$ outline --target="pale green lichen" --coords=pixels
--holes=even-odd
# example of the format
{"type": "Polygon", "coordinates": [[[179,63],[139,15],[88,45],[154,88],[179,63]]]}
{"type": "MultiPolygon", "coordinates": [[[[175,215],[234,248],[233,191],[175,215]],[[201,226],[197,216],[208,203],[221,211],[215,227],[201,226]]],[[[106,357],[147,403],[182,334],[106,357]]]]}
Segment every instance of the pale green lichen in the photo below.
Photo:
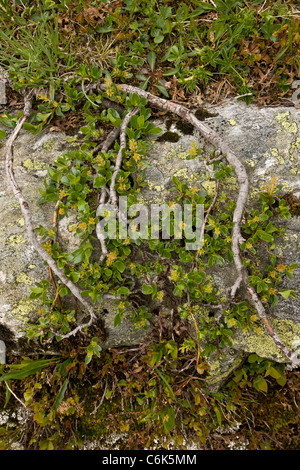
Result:
{"type": "Polygon", "coordinates": [[[211,392],[216,391],[219,387],[220,384],[227,380],[233,371],[237,369],[242,363],[244,359],[244,354],[242,353],[236,356],[233,360],[228,367],[228,362],[226,363],[226,367],[224,367],[219,359],[211,360],[208,361],[210,368],[208,373],[208,377],[205,379],[207,385],[211,392]]]}
{"type": "Polygon", "coordinates": [[[290,115],[289,111],[286,112],[277,114],[277,115],[275,118],[282,127],[283,129],[276,130],[278,134],[284,130],[292,133],[296,133],[298,132],[298,128],[296,122],[292,121],[288,118],[290,115]]]}
{"type": "Polygon", "coordinates": [[[48,152],[50,152],[54,150],[55,146],[55,139],[49,139],[48,141],[43,144],[43,149],[48,152]]]}
{"type": "Polygon", "coordinates": [[[28,172],[36,170],[42,170],[48,167],[47,166],[44,162],[37,161],[34,161],[29,158],[23,162],[23,166],[28,172]]]}
{"type": "Polygon", "coordinates": [[[25,241],[25,240],[21,234],[15,234],[10,236],[9,236],[6,241],[7,241],[7,244],[12,247],[16,247],[26,242],[25,241]]]}
{"type": "Polygon", "coordinates": [[[226,177],[223,181],[223,183],[227,190],[232,191],[238,190],[239,189],[239,185],[236,177],[234,176],[228,176],[230,177],[226,177]]]}
{"type": "Polygon", "coordinates": [[[278,162],[280,163],[278,164],[284,164],[285,162],[284,158],[280,155],[279,154],[279,150],[276,148],[270,148],[271,155],[277,158],[278,162]]]}
{"type": "Polygon", "coordinates": [[[37,265],[31,264],[28,266],[28,269],[34,269],[36,266],[37,265]]]}
{"type": "Polygon", "coordinates": [[[30,314],[36,310],[36,305],[33,301],[28,299],[29,298],[24,298],[17,302],[14,306],[14,307],[11,312],[12,315],[17,319],[25,322],[30,320],[30,314]]]}
{"type": "Polygon", "coordinates": [[[237,124],[235,120],[233,119],[229,119],[228,122],[229,122],[231,126],[235,126],[237,124]]]}
{"type": "Polygon", "coordinates": [[[19,273],[16,279],[17,282],[22,284],[31,285],[32,285],[32,281],[28,275],[26,273],[22,272],[20,273],[19,273]]]}
{"type": "Polygon", "coordinates": [[[203,182],[202,183],[202,187],[206,190],[209,197],[211,197],[215,195],[216,189],[216,183],[217,182],[208,180],[203,182]]]}
{"type": "MultiPolygon", "coordinates": [[[[233,338],[233,348],[236,343],[240,348],[242,344],[244,350],[250,353],[254,353],[263,358],[267,358],[286,363],[287,359],[273,341],[270,335],[263,330],[263,326],[261,326],[261,333],[257,335],[257,332],[248,332],[241,338],[239,334],[237,338],[233,338]]],[[[291,349],[294,342],[300,338],[300,323],[295,323],[291,320],[274,318],[269,320],[272,327],[279,337],[288,348],[291,349]]]]}
{"type": "Polygon", "coordinates": [[[154,183],[148,180],[145,180],[145,184],[146,183],[148,187],[151,191],[154,190],[158,192],[161,192],[164,188],[164,186],[162,185],[157,185],[154,183]]]}
{"type": "Polygon", "coordinates": [[[25,224],[24,218],[22,217],[17,220],[17,224],[21,227],[23,227],[25,224]]]}
{"type": "Polygon", "coordinates": [[[298,136],[295,141],[294,140],[291,144],[290,150],[290,154],[292,154],[293,155],[295,150],[298,150],[300,153],[300,136],[298,136]]]}
{"type": "Polygon", "coordinates": [[[184,148],[185,147],[179,146],[170,149],[168,153],[166,154],[165,158],[166,160],[181,159],[185,160],[188,156],[188,154],[184,148]]]}
{"type": "Polygon", "coordinates": [[[245,160],[245,164],[253,168],[254,166],[255,168],[255,164],[256,164],[254,160],[248,159],[249,160],[245,160]]]}
{"type": "Polygon", "coordinates": [[[178,179],[182,178],[185,179],[189,179],[188,171],[187,168],[183,168],[178,170],[172,175],[174,176],[178,178],[178,179]]]}

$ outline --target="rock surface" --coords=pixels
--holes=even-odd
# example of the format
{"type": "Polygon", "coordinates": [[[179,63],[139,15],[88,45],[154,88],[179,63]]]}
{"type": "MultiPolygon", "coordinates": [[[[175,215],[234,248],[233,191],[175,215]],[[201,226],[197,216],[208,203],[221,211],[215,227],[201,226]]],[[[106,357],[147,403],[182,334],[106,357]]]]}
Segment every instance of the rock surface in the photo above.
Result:
{"type": "MultiPolygon", "coordinates": [[[[300,156],[300,128],[299,120],[300,110],[292,107],[259,108],[254,105],[248,106],[241,102],[231,101],[210,110],[214,115],[205,119],[206,124],[217,131],[243,162],[249,175],[250,187],[248,206],[255,204],[256,197],[264,184],[276,176],[286,192],[300,198],[299,160],[300,156]]],[[[21,212],[8,185],[4,163],[4,146],[0,150],[1,155],[0,176],[3,182],[0,193],[0,339],[6,343],[8,354],[21,354],[28,350],[25,331],[26,323],[36,318],[40,307],[37,301],[29,300],[30,287],[47,276],[47,268],[29,244],[21,212]]],[[[191,186],[203,187],[209,192],[214,193],[214,182],[209,180],[206,167],[199,156],[192,160],[187,159],[189,149],[194,141],[207,150],[213,150],[203,138],[187,127],[175,121],[166,123],[158,122],[166,139],[173,133],[171,142],[161,137],[154,142],[149,152],[150,168],[146,170],[146,185],[139,200],[147,204],[165,202],[168,198],[173,176],[187,180],[191,186]],[[179,137],[174,139],[174,133],[179,137]]],[[[48,167],[69,145],[64,134],[46,129],[36,137],[23,131],[16,142],[14,164],[16,178],[30,206],[35,226],[42,225],[50,228],[54,205],[37,206],[35,201],[39,196],[38,188],[43,186],[43,180],[46,176],[48,167]]],[[[245,355],[253,352],[280,361],[284,361],[267,335],[263,333],[255,338],[250,335],[237,335],[227,360],[223,363],[215,362],[212,386],[240,364],[245,355]]],[[[300,310],[298,302],[293,299],[280,302],[273,312],[273,320],[279,334],[289,347],[298,348],[300,343],[300,310]]],[[[135,344],[141,341],[142,335],[133,332],[129,321],[125,321],[117,330],[113,328],[113,308],[111,303],[103,308],[108,337],[105,346],[110,347],[121,345],[135,344]]],[[[278,249],[286,264],[296,263],[299,256],[299,240],[300,218],[295,215],[285,222],[287,229],[286,236],[279,242],[278,249]]],[[[212,276],[221,288],[230,286],[234,278],[234,268],[227,267],[216,269],[212,276]]],[[[59,229],[72,250],[76,242],[70,229],[72,219],[62,222],[59,229]]],[[[289,288],[299,292],[299,268],[296,268],[294,281],[289,281],[289,288]]],[[[230,192],[235,193],[238,187],[234,176],[224,182],[230,192]]]]}

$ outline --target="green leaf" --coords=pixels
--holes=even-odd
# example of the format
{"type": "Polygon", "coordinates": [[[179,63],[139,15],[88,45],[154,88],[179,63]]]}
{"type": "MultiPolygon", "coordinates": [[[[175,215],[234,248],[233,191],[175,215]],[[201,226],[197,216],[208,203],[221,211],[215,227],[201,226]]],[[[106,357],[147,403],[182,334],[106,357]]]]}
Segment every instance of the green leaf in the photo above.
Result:
{"type": "Polygon", "coordinates": [[[222,424],[222,420],[220,410],[216,407],[214,407],[214,410],[217,418],[218,424],[221,428],[222,424]]]}
{"type": "Polygon", "coordinates": [[[0,139],[4,139],[6,136],[6,132],[0,129],[0,139]]]}
{"type": "Polygon", "coordinates": [[[106,184],[106,178],[102,176],[97,176],[94,180],[93,186],[98,189],[102,187],[106,184]]]}
{"type": "Polygon", "coordinates": [[[253,353],[255,354],[251,354],[248,358],[248,362],[251,363],[257,362],[259,358],[257,355],[258,354],[253,353]]]}
{"type": "Polygon", "coordinates": [[[10,387],[10,383],[8,380],[7,383],[8,387],[6,387],[5,401],[4,405],[4,409],[5,409],[8,403],[11,396],[10,387]]]}
{"type": "Polygon", "coordinates": [[[107,114],[107,115],[109,119],[113,125],[113,126],[117,127],[121,125],[122,121],[119,114],[115,109],[111,108],[109,108],[107,114]]]}
{"type": "Polygon", "coordinates": [[[273,240],[273,239],[272,235],[271,235],[260,229],[258,231],[257,229],[256,235],[262,240],[268,242],[272,242],[273,240]]]}
{"type": "Polygon", "coordinates": [[[124,286],[120,287],[117,291],[117,294],[120,295],[126,295],[130,293],[130,289],[124,286]]]}
{"type": "Polygon", "coordinates": [[[65,393],[67,389],[68,383],[68,379],[66,378],[60,390],[55,403],[54,406],[54,410],[58,410],[57,409],[61,403],[64,397],[65,393]]]}
{"type": "Polygon", "coordinates": [[[6,381],[10,379],[17,380],[22,380],[30,375],[34,374],[44,368],[49,366],[52,363],[57,361],[55,359],[47,360],[35,360],[25,359],[19,364],[11,366],[11,370],[0,377],[0,381],[6,381]]]}
{"type": "Polygon", "coordinates": [[[121,325],[123,318],[123,313],[120,313],[120,312],[116,314],[114,318],[114,327],[116,328],[121,325]]]}
{"type": "Polygon", "coordinates": [[[150,129],[147,132],[147,134],[151,135],[160,134],[162,131],[162,129],[158,127],[154,127],[150,129]]]}
{"type": "Polygon", "coordinates": [[[268,390],[268,386],[266,380],[261,376],[257,376],[253,381],[253,386],[259,391],[267,392],[268,390]]]}
{"type": "Polygon", "coordinates": [[[147,58],[148,60],[148,62],[152,71],[154,71],[156,60],[156,55],[154,51],[150,51],[147,58]]]}
{"type": "Polygon", "coordinates": [[[148,295],[152,294],[153,290],[153,287],[145,284],[143,284],[142,288],[142,292],[143,294],[148,295]]]}
{"type": "Polygon", "coordinates": [[[169,94],[165,86],[161,85],[156,85],[156,87],[162,94],[163,95],[168,98],[169,98],[169,94]]]}
{"type": "Polygon", "coordinates": [[[80,279],[80,273],[76,272],[70,272],[70,274],[68,276],[74,284],[75,283],[79,281],[78,280],[80,279]]]}
{"type": "Polygon", "coordinates": [[[122,260],[118,259],[114,262],[113,266],[117,268],[117,269],[121,274],[125,269],[125,265],[122,260]]]}
{"type": "Polygon", "coordinates": [[[168,407],[169,408],[165,408],[163,416],[163,422],[164,428],[166,432],[167,433],[173,429],[175,424],[175,413],[173,409],[168,407]]]}
{"type": "Polygon", "coordinates": [[[286,380],[287,380],[285,376],[283,375],[282,375],[276,379],[277,383],[282,386],[284,386],[286,384],[286,380]]]}
{"type": "Polygon", "coordinates": [[[141,99],[140,98],[137,93],[132,93],[129,98],[129,101],[131,105],[136,107],[140,106],[141,99]]]}
{"type": "Polygon", "coordinates": [[[297,299],[297,295],[295,294],[294,290],[293,290],[286,289],[278,292],[283,298],[288,299],[286,298],[291,297],[297,299]]]}
{"type": "Polygon", "coordinates": [[[16,119],[12,116],[5,114],[1,116],[0,117],[0,122],[1,122],[6,126],[10,128],[14,128],[16,125],[16,119]]]}

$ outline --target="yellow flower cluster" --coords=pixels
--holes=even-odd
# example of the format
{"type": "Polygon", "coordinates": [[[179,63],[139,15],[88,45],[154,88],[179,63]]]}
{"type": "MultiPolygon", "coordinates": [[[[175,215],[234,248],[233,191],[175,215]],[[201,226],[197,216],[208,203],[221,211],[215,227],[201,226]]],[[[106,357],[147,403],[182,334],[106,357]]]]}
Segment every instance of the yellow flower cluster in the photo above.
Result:
{"type": "Polygon", "coordinates": [[[105,161],[103,157],[99,155],[96,157],[97,163],[98,163],[102,166],[106,165],[105,164],[105,161]]]}
{"type": "Polygon", "coordinates": [[[48,241],[46,242],[42,245],[46,252],[50,255],[52,255],[52,246],[51,241],[48,241]]]}
{"type": "Polygon", "coordinates": [[[198,192],[198,188],[196,187],[195,187],[190,190],[191,194],[196,194],[198,192]]]}
{"type": "Polygon", "coordinates": [[[177,270],[171,269],[171,281],[175,281],[175,282],[180,279],[180,274],[177,270]]]}
{"type": "Polygon", "coordinates": [[[196,145],[195,141],[192,141],[191,146],[191,148],[189,150],[189,155],[192,156],[197,156],[199,151],[199,149],[196,145]]]}
{"type": "Polygon", "coordinates": [[[157,292],[157,298],[158,300],[162,300],[163,299],[163,295],[164,295],[162,291],[158,291],[160,292],[157,292]]]}
{"type": "Polygon", "coordinates": [[[110,266],[117,257],[117,253],[115,252],[110,252],[107,256],[106,262],[107,266],[110,266]]]}
{"type": "Polygon", "coordinates": [[[266,184],[265,183],[262,187],[262,191],[272,194],[276,188],[278,180],[278,177],[276,176],[271,179],[270,183],[266,184]]]}
{"type": "Polygon", "coordinates": [[[67,196],[67,194],[64,190],[60,190],[59,193],[60,199],[61,199],[66,196],[67,196]]]}

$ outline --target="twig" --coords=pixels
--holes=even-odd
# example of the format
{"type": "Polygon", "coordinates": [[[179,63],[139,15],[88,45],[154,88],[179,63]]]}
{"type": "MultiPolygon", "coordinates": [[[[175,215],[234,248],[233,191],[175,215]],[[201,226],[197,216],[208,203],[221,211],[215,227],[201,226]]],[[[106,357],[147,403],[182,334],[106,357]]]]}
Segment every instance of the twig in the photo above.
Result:
{"type": "MultiPolygon", "coordinates": [[[[104,234],[102,232],[100,224],[96,224],[96,235],[99,241],[101,248],[101,254],[99,262],[100,263],[105,259],[108,253],[108,249],[107,248],[104,234]]],[[[110,132],[103,143],[101,143],[101,152],[106,153],[109,149],[112,144],[119,135],[120,133],[120,127],[116,127],[110,132]]],[[[109,191],[106,186],[102,186],[100,195],[98,203],[97,212],[98,214],[105,202],[106,194],[107,192],[109,195],[109,191]]],[[[98,146],[94,149],[94,153],[98,152],[96,151],[98,146]]],[[[96,178],[98,175],[96,173],[96,178]]]]}
{"type": "Polygon", "coordinates": [[[5,385],[9,391],[22,406],[27,410],[28,410],[27,407],[23,401],[19,398],[18,397],[9,386],[7,382],[8,381],[4,381],[5,385]]]}
{"type": "Polygon", "coordinates": [[[96,414],[98,410],[101,406],[104,400],[107,388],[108,382],[106,378],[106,381],[104,390],[100,403],[96,406],[95,407],[93,411],[92,413],[91,411],[91,415],[96,414]]]}
{"type": "MultiPolygon", "coordinates": [[[[210,205],[207,211],[206,210],[206,215],[204,219],[203,223],[201,227],[200,240],[202,240],[204,236],[205,225],[206,225],[208,217],[212,210],[216,202],[218,195],[219,188],[220,184],[220,182],[218,179],[216,183],[216,187],[215,194],[213,200],[210,205]]],[[[195,259],[195,263],[197,262],[199,255],[199,251],[198,249],[195,259]]]]}
{"type": "Polygon", "coordinates": [[[120,127],[115,127],[107,136],[104,142],[102,142],[96,146],[93,150],[93,154],[96,154],[99,150],[102,152],[106,153],[109,149],[115,140],[119,137],[120,131],[120,127]]]}
{"type": "Polygon", "coordinates": [[[109,203],[113,205],[113,206],[117,206],[117,196],[115,188],[116,180],[117,175],[121,167],[122,163],[122,156],[123,152],[126,148],[126,129],[131,119],[131,117],[139,112],[138,106],[128,113],[123,120],[120,129],[120,147],[116,159],[115,166],[111,180],[110,187],[110,196],[109,203]]]}

